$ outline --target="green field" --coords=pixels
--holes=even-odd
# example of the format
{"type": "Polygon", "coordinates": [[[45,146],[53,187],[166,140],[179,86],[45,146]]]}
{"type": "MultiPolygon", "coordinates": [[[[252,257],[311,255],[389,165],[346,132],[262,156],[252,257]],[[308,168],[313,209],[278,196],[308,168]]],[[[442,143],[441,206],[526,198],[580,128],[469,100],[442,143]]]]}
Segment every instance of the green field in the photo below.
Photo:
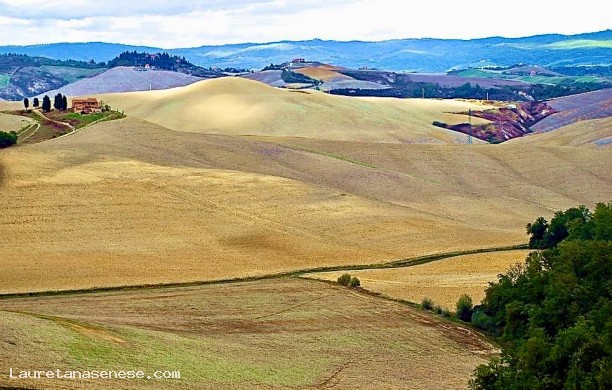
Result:
{"type": "Polygon", "coordinates": [[[0,360],[0,367],[76,370],[142,370],[149,374],[157,370],[181,371],[181,379],[164,381],[146,380],[81,381],[43,380],[18,381],[0,374],[0,386],[43,386],[47,388],[148,389],[220,389],[355,388],[349,385],[357,382],[362,388],[413,389],[427,388],[432,376],[441,388],[465,388],[470,371],[495,351],[485,339],[451,322],[399,303],[387,301],[326,283],[289,278],[275,280],[194,287],[184,287],[0,300],[0,340],[6,341],[0,360]]]}
{"type": "Polygon", "coordinates": [[[71,67],[61,66],[56,66],[44,65],[39,68],[53,75],[61,78],[65,80],[69,83],[72,83],[80,79],[93,76],[102,73],[108,69],[104,68],[91,69],[71,67]]]}
{"type": "Polygon", "coordinates": [[[488,71],[477,69],[467,69],[457,73],[456,75],[462,77],[467,77],[488,78],[506,78],[502,74],[498,72],[488,71]]]}
{"type": "Polygon", "coordinates": [[[10,77],[9,75],[5,74],[0,74],[0,89],[5,88],[9,85],[10,77]]]}
{"type": "Polygon", "coordinates": [[[603,79],[595,76],[587,76],[565,77],[536,76],[518,76],[516,77],[505,77],[528,82],[534,84],[542,84],[557,85],[565,82],[578,83],[600,83],[604,81],[603,79]]]}
{"type": "Polygon", "coordinates": [[[596,76],[570,76],[564,77],[544,76],[511,75],[498,72],[476,69],[467,69],[455,74],[458,76],[463,77],[492,78],[514,80],[518,80],[534,84],[540,84],[557,85],[564,82],[579,83],[600,83],[606,80],[596,76]]]}
{"type": "Polygon", "coordinates": [[[553,43],[545,46],[546,47],[557,49],[567,49],[590,48],[612,48],[612,41],[608,40],[571,40],[569,41],[562,41],[553,43]]]}
{"type": "Polygon", "coordinates": [[[109,120],[118,119],[124,116],[115,111],[107,111],[107,112],[87,114],[72,113],[62,114],[53,117],[53,119],[69,123],[76,128],[81,128],[91,124],[98,121],[105,120],[109,120]]]}

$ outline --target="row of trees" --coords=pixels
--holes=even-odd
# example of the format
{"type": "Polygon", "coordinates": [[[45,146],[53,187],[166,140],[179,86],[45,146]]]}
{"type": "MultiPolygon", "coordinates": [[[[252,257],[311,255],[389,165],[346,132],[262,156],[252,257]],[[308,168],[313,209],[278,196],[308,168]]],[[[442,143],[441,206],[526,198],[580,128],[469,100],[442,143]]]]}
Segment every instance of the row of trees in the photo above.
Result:
{"type": "MultiPolygon", "coordinates": [[[[54,96],[53,108],[59,111],[66,111],[68,108],[68,101],[67,96],[60,93],[54,96]]],[[[33,98],[33,107],[36,108],[40,107],[44,112],[51,112],[51,100],[48,95],[43,96],[42,106],[38,98],[33,98]]],[[[29,108],[30,102],[28,98],[25,98],[23,102],[26,110],[30,109],[29,108]]]]}
{"type": "Polygon", "coordinates": [[[472,389],[612,389],[612,202],[598,204],[593,213],[584,205],[556,213],[550,223],[541,217],[527,226],[531,246],[542,250],[531,253],[524,264],[517,264],[488,288],[482,304],[474,307],[471,322],[496,337],[502,348],[501,356],[478,368],[471,383],[472,389]]]}

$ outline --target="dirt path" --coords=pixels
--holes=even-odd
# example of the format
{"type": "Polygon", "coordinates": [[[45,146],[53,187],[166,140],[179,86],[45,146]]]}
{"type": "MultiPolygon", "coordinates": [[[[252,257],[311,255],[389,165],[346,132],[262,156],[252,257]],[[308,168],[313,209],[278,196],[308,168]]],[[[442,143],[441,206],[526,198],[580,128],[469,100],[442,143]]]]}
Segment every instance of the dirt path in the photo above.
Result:
{"type": "Polygon", "coordinates": [[[62,135],[63,136],[76,132],[76,128],[70,124],[65,122],[62,122],[51,119],[43,114],[40,110],[32,110],[35,115],[39,116],[43,119],[63,127],[69,128],[68,129],[72,132],[62,135]]]}
{"type": "Polygon", "coordinates": [[[40,123],[36,122],[37,123],[33,123],[21,132],[18,135],[18,143],[22,143],[29,138],[35,134],[39,130],[41,126],[40,123]],[[25,136],[23,135],[27,133],[31,132],[25,136]]]}

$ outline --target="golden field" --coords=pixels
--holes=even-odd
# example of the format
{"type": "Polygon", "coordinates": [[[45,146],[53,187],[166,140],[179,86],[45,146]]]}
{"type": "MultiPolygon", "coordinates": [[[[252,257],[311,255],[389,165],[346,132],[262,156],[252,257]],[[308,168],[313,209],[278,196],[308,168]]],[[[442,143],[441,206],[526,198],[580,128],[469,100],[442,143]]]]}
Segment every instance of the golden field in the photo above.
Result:
{"type": "Polygon", "coordinates": [[[366,101],[323,95],[279,91],[244,79],[212,80],[176,90],[124,94],[103,98],[132,117],[122,120],[102,123],[65,138],[3,150],[0,156],[1,185],[6,208],[0,217],[0,227],[12,242],[0,255],[4,268],[0,280],[0,293],[220,279],[267,274],[330,265],[382,262],[433,253],[525,243],[524,225],[538,216],[549,216],[556,210],[583,203],[591,206],[612,194],[610,171],[612,156],[608,151],[531,145],[456,145],[446,130],[421,126],[436,112],[475,103],[432,101],[430,111],[420,108],[426,101],[410,101],[411,110],[427,112],[402,125],[407,138],[450,139],[451,144],[408,144],[324,139],[330,126],[326,116],[307,115],[310,121],[302,123],[297,115],[270,118],[254,99],[252,88],[264,94],[260,101],[284,99],[283,110],[308,111],[314,103],[327,104],[339,123],[352,123],[352,134],[369,134],[382,141],[395,131],[386,122],[373,129],[370,121],[360,122],[353,117],[357,107],[370,107],[381,116],[404,102],[392,99],[366,101]],[[225,107],[218,119],[229,117],[225,128],[213,126],[219,134],[206,134],[207,114],[225,107]],[[291,121],[305,137],[272,136],[286,131],[279,120],[291,121]],[[166,102],[182,97],[176,115],[168,115],[166,102]],[[231,115],[239,107],[245,118],[231,115]],[[244,106],[230,104],[231,100],[243,101],[244,106]],[[164,122],[173,130],[151,122],[164,122]]]}
{"type": "Polygon", "coordinates": [[[527,144],[547,146],[561,146],[586,147],[597,148],[597,142],[607,141],[600,146],[607,146],[612,145],[610,141],[612,138],[612,116],[607,118],[586,120],[580,121],[553,131],[542,133],[533,134],[528,136],[511,140],[509,143],[516,144],[527,144]]]}
{"type": "MultiPolygon", "coordinates": [[[[467,294],[472,297],[474,304],[478,304],[484,297],[486,287],[492,282],[496,282],[498,274],[506,273],[509,268],[517,263],[524,263],[529,250],[515,250],[513,251],[483,253],[457,256],[429,263],[402,268],[376,269],[353,271],[347,273],[360,278],[362,288],[395,298],[409,301],[420,304],[425,297],[430,298],[438,305],[451,311],[455,311],[455,305],[459,297],[463,294],[467,294]]],[[[314,278],[332,281],[336,281],[338,277],[347,272],[327,272],[306,275],[314,278]]]]}
{"type": "Polygon", "coordinates": [[[104,97],[112,106],[132,116],[126,119],[102,123],[60,139],[3,150],[0,159],[0,183],[6,207],[0,218],[0,228],[12,241],[0,254],[4,267],[0,279],[0,293],[223,279],[267,274],[322,266],[381,262],[434,253],[525,243],[524,225],[540,215],[549,217],[554,211],[581,203],[588,205],[607,199],[612,191],[611,176],[612,154],[607,150],[515,144],[489,145],[454,145],[455,136],[427,124],[435,113],[477,103],[433,101],[403,101],[397,99],[363,100],[276,90],[245,79],[211,80],[175,90],[132,93],[104,97]],[[379,141],[393,138],[397,128],[384,121],[372,128],[375,116],[353,116],[356,110],[383,116],[405,103],[414,112],[425,112],[402,124],[402,132],[415,142],[426,134],[425,144],[366,142],[357,135],[370,135],[379,141]],[[351,123],[351,130],[338,131],[354,141],[325,139],[333,131],[326,115],[316,116],[312,108],[326,105],[340,123],[351,123]],[[277,105],[292,115],[271,116],[260,107],[277,105]],[[448,139],[451,144],[428,144],[432,140],[448,139]],[[228,117],[224,128],[210,124],[228,117]],[[299,112],[309,112],[302,127],[299,112]],[[219,109],[218,118],[206,115],[219,109]],[[240,110],[245,116],[233,115],[233,110],[240,110]],[[305,137],[288,137],[297,132],[305,137]],[[170,129],[151,122],[165,123],[170,129]]]}

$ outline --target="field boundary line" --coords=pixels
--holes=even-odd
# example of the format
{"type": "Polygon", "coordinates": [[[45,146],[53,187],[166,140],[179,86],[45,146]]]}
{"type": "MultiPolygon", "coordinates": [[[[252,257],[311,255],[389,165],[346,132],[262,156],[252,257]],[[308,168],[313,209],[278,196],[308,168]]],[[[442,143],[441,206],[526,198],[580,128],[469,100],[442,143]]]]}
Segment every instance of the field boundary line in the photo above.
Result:
{"type": "Polygon", "coordinates": [[[529,249],[527,244],[521,244],[512,246],[494,247],[432,254],[379,263],[317,267],[260,275],[230,278],[184,282],[159,283],[132,285],[127,285],[60,290],[53,290],[0,294],[0,300],[4,299],[85,294],[128,291],[148,289],[155,289],[202,286],[250,282],[287,277],[302,277],[312,273],[346,271],[354,271],[372,269],[404,268],[464,255],[529,249]]]}

